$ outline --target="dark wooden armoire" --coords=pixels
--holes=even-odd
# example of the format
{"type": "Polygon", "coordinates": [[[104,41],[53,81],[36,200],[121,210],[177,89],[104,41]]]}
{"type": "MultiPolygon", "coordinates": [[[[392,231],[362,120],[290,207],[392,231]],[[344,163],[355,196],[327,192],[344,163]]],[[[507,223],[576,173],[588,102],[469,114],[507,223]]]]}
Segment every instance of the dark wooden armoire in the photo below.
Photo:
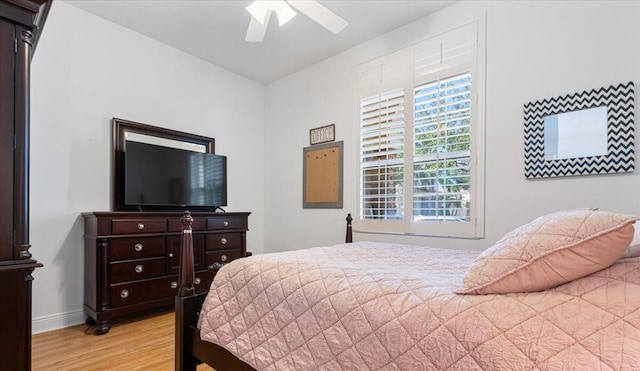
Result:
{"type": "Polygon", "coordinates": [[[31,370],[31,283],[34,269],[41,266],[31,255],[29,240],[29,164],[30,62],[37,39],[50,5],[43,0],[0,0],[0,334],[2,338],[0,348],[0,370],[31,370]]]}

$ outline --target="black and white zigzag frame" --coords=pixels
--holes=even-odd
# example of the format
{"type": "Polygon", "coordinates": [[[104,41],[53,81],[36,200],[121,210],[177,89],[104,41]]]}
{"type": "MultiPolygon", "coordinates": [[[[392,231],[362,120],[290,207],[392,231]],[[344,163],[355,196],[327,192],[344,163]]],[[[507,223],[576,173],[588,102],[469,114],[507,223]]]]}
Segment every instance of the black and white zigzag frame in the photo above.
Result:
{"type": "Polygon", "coordinates": [[[524,105],[525,137],[525,177],[530,178],[536,178],[626,172],[632,172],[634,168],[634,85],[632,81],[624,84],[582,92],[534,102],[530,102],[524,105]],[[607,106],[607,155],[559,159],[545,159],[544,122],[545,116],[603,106],[607,106]]]}

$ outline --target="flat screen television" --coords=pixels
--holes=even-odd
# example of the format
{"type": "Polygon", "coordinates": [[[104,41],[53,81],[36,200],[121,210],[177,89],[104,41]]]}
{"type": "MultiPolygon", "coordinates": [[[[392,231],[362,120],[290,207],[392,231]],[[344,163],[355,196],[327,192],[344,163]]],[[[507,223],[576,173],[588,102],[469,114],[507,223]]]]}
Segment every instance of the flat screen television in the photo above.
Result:
{"type": "Polygon", "coordinates": [[[133,206],[140,209],[149,208],[156,209],[161,208],[172,209],[189,208],[214,210],[227,204],[227,160],[225,156],[208,153],[194,152],[186,150],[132,141],[127,141],[124,157],[125,166],[124,183],[124,197],[126,206],[133,206]]]}

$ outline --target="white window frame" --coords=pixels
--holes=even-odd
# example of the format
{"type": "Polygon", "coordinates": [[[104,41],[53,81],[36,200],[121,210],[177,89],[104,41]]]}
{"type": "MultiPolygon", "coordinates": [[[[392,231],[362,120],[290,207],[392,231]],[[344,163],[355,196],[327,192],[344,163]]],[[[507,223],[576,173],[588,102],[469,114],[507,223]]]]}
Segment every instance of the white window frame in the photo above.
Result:
{"type": "Polygon", "coordinates": [[[397,51],[358,65],[357,83],[358,127],[357,163],[358,175],[356,181],[356,217],[354,221],[355,232],[415,235],[477,239],[484,237],[485,134],[485,26],[483,17],[397,51]],[[413,221],[413,198],[414,134],[413,119],[414,87],[458,74],[470,71],[472,80],[471,125],[471,177],[470,196],[472,203],[469,222],[453,221],[413,221]],[[361,213],[362,196],[360,186],[362,171],[360,160],[360,101],[372,96],[386,93],[398,89],[404,89],[404,118],[405,122],[403,195],[405,212],[404,220],[364,219],[361,213]],[[448,57],[444,58],[443,45],[449,45],[468,41],[471,48],[470,56],[458,57],[455,48],[448,50],[448,57]],[[421,60],[421,50],[436,50],[440,49],[440,58],[429,55],[421,60]],[[417,68],[420,64],[427,66],[422,69],[417,68]]]}

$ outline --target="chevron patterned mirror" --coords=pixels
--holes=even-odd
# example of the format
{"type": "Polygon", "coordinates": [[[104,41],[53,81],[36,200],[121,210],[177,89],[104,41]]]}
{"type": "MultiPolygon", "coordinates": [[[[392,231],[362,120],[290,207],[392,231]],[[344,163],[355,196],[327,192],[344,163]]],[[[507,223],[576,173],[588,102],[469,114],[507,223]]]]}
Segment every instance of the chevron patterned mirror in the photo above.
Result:
{"type": "Polygon", "coordinates": [[[524,105],[525,133],[525,177],[532,178],[628,172],[634,171],[634,82],[627,83],[528,103],[524,105]]]}

